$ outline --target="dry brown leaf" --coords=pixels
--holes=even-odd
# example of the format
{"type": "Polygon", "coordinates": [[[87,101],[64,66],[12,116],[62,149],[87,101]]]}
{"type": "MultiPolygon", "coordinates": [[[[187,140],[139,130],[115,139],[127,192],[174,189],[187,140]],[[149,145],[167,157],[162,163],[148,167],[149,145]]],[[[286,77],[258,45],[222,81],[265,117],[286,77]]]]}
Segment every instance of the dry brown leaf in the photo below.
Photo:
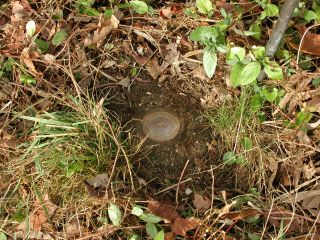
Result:
{"type": "Polygon", "coordinates": [[[302,218],[296,214],[290,211],[289,211],[282,207],[275,207],[269,212],[265,212],[266,217],[270,223],[271,224],[276,227],[279,228],[283,225],[287,230],[286,232],[299,231],[303,218],[302,218]]]}
{"type": "Polygon", "coordinates": [[[148,209],[154,214],[168,221],[169,222],[173,222],[174,220],[178,215],[178,214],[174,206],[165,203],[161,203],[157,201],[149,201],[148,204],[148,209]]]}
{"type": "Polygon", "coordinates": [[[210,81],[210,77],[209,79],[207,75],[205,72],[205,71],[203,67],[200,67],[192,71],[192,76],[196,78],[198,78],[205,81],[210,81]]]}
{"type": "Polygon", "coordinates": [[[174,5],[160,9],[160,16],[166,18],[170,18],[175,15],[182,13],[183,9],[183,5],[179,4],[174,4],[174,5]]]}
{"type": "Polygon", "coordinates": [[[168,67],[173,64],[178,62],[180,55],[177,48],[179,46],[175,43],[170,43],[166,46],[166,50],[168,51],[165,56],[165,58],[160,68],[160,72],[162,72],[168,67]]]}
{"type": "Polygon", "coordinates": [[[67,236],[73,238],[81,236],[82,237],[87,237],[91,235],[92,234],[90,230],[84,226],[83,225],[79,225],[76,221],[71,221],[73,222],[68,223],[66,227],[67,236]]]}
{"type": "Polygon", "coordinates": [[[122,79],[122,80],[117,83],[117,84],[126,88],[129,88],[131,83],[131,81],[129,77],[126,77],[122,79]]]}
{"type": "Polygon", "coordinates": [[[97,188],[106,188],[109,178],[107,174],[98,174],[96,175],[91,178],[86,180],[86,182],[92,186],[92,187],[97,188]]]}
{"type": "Polygon", "coordinates": [[[101,67],[104,68],[110,68],[112,66],[116,65],[116,62],[112,60],[108,59],[107,59],[101,63],[101,67]]]}
{"type": "MultiPolygon", "coordinates": [[[[17,146],[18,145],[18,141],[15,140],[13,136],[7,133],[7,132],[3,130],[1,131],[0,129],[0,147],[11,148],[13,148],[17,146]]],[[[0,186],[0,190],[1,192],[1,188],[0,186]]]]}
{"type": "Polygon", "coordinates": [[[317,174],[317,170],[314,165],[312,160],[310,160],[309,163],[304,163],[302,168],[303,170],[304,179],[305,178],[308,180],[312,179],[312,178],[315,174],[316,172],[317,174]]]}
{"type": "Polygon", "coordinates": [[[209,209],[211,205],[211,202],[207,197],[203,197],[202,195],[195,193],[194,196],[193,204],[198,211],[201,211],[209,209]]]}
{"type": "MultiPolygon", "coordinates": [[[[303,53],[308,53],[308,54],[320,56],[320,34],[315,34],[308,32],[307,32],[304,37],[303,41],[301,45],[300,51],[303,53]]],[[[299,25],[295,27],[298,29],[298,30],[301,36],[306,32],[307,28],[303,25],[299,25]]],[[[292,43],[291,44],[294,48],[298,50],[299,46],[297,46],[292,43]]]]}
{"type": "Polygon", "coordinates": [[[175,240],[175,234],[172,232],[166,232],[164,235],[164,240],[175,240]]]}
{"type": "Polygon", "coordinates": [[[201,222],[201,220],[193,217],[186,219],[180,217],[176,217],[174,222],[171,226],[172,231],[177,234],[182,236],[186,236],[187,232],[190,230],[197,228],[201,222]]]}
{"type": "Polygon", "coordinates": [[[39,74],[36,69],[32,60],[29,53],[29,49],[28,48],[24,48],[22,52],[21,51],[20,59],[27,67],[31,72],[37,75],[39,75],[39,74]]]}
{"type": "Polygon", "coordinates": [[[22,21],[31,16],[31,13],[34,12],[30,6],[29,2],[26,0],[19,0],[21,1],[16,1],[12,2],[12,8],[11,23],[15,24],[19,23],[23,23],[24,22],[22,21]]]}
{"type": "Polygon", "coordinates": [[[89,37],[84,40],[84,46],[87,46],[96,45],[99,47],[105,39],[110,32],[115,29],[118,28],[119,22],[119,21],[113,14],[110,20],[103,20],[101,19],[97,27],[97,29],[94,33],[93,38],[89,37]]]}
{"type": "Polygon", "coordinates": [[[298,130],[297,135],[297,140],[303,144],[308,146],[312,146],[311,139],[308,137],[307,132],[300,130],[298,130]]]}
{"type": "Polygon", "coordinates": [[[49,200],[49,196],[46,193],[43,197],[43,204],[38,198],[35,202],[34,206],[34,210],[30,215],[30,226],[31,230],[36,231],[41,231],[42,227],[42,225],[48,221],[48,218],[52,216],[58,207],[49,200]]]}
{"type": "Polygon", "coordinates": [[[304,209],[319,209],[320,207],[320,190],[318,189],[316,190],[312,190],[300,192],[296,194],[295,199],[298,202],[303,201],[302,205],[304,209]]]}
{"type": "Polygon", "coordinates": [[[156,40],[149,34],[141,31],[137,29],[133,29],[132,31],[136,34],[142,38],[146,39],[149,42],[155,47],[160,49],[158,44],[156,40]]]}
{"type": "Polygon", "coordinates": [[[154,56],[153,58],[149,60],[146,64],[146,68],[148,72],[149,72],[151,76],[154,80],[158,79],[158,75],[159,76],[161,72],[160,67],[158,63],[158,61],[154,56]]]}
{"type": "Polygon", "coordinates": [[[249,209],[245,209],[241,211],[237,211],[229,212],[226,213],[221,216],[221,219],[229,219],[234,221],[235,220],[244,220],[253,217],[261,215],[261,212],[256,209],[251,208],[249,209]]]}
{"type": "Polygon", "coordinates": [[[95,188],[85,181],[84,182],[84,183],[88,192],[88,193],[91,197],[102,198],[105,196],[105,189],[97,188],[95,188]]]}

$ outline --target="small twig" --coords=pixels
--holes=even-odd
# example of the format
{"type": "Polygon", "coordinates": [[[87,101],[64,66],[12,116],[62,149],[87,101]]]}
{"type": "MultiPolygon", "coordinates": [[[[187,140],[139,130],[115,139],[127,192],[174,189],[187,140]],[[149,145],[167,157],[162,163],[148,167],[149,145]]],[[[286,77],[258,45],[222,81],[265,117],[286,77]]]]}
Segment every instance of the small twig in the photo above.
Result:
{"type": "Polygon", "coordinates": [[[212,180],[212,184],[211,188],[212,186],[211,201],[210,214],[212,213],[213,209],[214,193],[215,177],[214,177],[212,165],[210,167],[212,180]]]}
{"type": "Polygon", "coordinates": [[[177,186],[178,185],[192,180],[192,178],[189,178],[185,180],[171,186],[159,191],[160,192],[158,192],[153,195],[157,195],[164,192],[169,190],[177,186]]]}
{"type": "Polygon", "coordinates": [[[176,204],[178,204],[178,195],[180,184],[182,179],[187,166],[190,160],[188,159],[181,173],[178,184],[177,183],[176,198],[176,204]]]}
{"type": "Polygon", "coordinates": [[[302,45],[305,37],[309,30],[314,27],[320,26],[320,24],[316,24],[314,25],[313,25],[307,28],[303,34],[300,41],[297,55],[296,65],[298,66],[299,59],[302,45]]]}

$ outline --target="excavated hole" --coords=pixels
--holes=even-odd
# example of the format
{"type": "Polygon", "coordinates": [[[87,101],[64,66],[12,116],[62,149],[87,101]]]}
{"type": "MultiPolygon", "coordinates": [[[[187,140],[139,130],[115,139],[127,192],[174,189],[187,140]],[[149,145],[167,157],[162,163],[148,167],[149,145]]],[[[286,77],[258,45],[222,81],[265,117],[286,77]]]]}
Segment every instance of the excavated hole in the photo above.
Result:
{"type": "Polygon", "coordinates": [[[134,170],[137,176],[145,180],[152,189],[157,190],[162,186],[167,186],[178,181],[187,162],[188,163],[183,175],[183,180],[192,177],[192,184],[200,183],[206,188],[211,185],[211,173],[207,171],[212,166],[218,165],[219,159],[216,155],[215,149],[209,149],[208,146],[211,141],[211,134],[208,122],[197,103],[194,103],[189,97],[184,94],[180,94],[164,86],[161,87],[154,83],[149,83],[135,82],[128,93],[127,90],[123,96],[122,103],[113,103],[110,108],[115,111],[120,118],[123,124],[127,126],[131,134],[145,140],[143,144],[144,149],[150,149],[147,154],[141,154],[131,159],[134,170]]]}

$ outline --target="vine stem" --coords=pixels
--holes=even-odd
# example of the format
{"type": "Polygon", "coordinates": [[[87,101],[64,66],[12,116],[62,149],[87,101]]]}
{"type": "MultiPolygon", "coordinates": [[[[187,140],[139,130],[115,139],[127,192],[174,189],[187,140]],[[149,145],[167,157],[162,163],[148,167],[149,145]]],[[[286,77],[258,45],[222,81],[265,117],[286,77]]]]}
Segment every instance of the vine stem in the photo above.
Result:
{"type": "MultiPolygon", "coordinates": [[[[266,56],[270,58],[273,58],[287,28],[289,22],[296,6],[297,6],[299,0],[286,0],[280,12],[280,15],[274,27],[273,27],[271,35],[266,45],[266,56]]],[[[260,76],[259,74],[258,80],[260,81],[264,79],[266,75],[264,71],[261,71],[260,76]]]]}

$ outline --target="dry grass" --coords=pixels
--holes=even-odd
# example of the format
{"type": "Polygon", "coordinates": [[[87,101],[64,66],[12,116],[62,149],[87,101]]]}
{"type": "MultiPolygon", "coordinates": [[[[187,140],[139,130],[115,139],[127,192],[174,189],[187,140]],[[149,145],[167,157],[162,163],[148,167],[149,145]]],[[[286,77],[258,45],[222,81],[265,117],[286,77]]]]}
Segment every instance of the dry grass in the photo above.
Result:
{"type": "MultiPolygon", "coordinates": [[[[42,57],[32,59],[41,76],[31,71],[17,55],[10,53],[1,57],[0,63],[10,62],[13,67],[2,75],[0,90],[0,141],[0,230],[13,238],[16,233],[22,238],[32,238],[36,216],[46,217],[40,231],[64,239],[71,238],[90,239],[126,239],[138,231],[141,236],[145,235],[145,224],[129,214],[136,197],[144,206],[149,192],[134,191],[137,184],[142,190],[146,189],[132,170],[134,155],[141,152],[142,142],[135,142],[128,131],[124,131],[117,116],[108,110],[108,105],[122,90],[116,89],[117,82],[129,75],[136,81],[150,78],[147,65],[140,66],[132,59],[136,47],[148,46],[148,42],[140,36],[132,34],[132,29],[140,27],[128,25],[128,20],[133,24],[130,13],[123,25],[112,35],[108,36],[101,47],[84,49],[80,46],[89,32],[93,33],[97,28],[99,17],[92,17],[88,31],[81,29],[88,23],[72,21],[68,22],[72,34],[58,47],[51,46],[50,53],[57,58],[53,63],[42,57]],[[96,189],[87,188],[84,181],[100,173],[107,173],[109,178],[102,199],[94,196],[96,189]],[[111,225],[106,206],[111,202],[116,202],[124,213],[122,226],[116,227],[111,225]],[[20,73],[27,73],[38,82],[34,85],[21,84],[20,73]],[[102,65],[113,60],[115,65],[105,70],[102,65]],[[127,43],[130,53],[123,49],[127,43]],[[137,75],[130,75],[135,69],[137,75]]],[[[244,88],[241,94],[226,87],[223,78],[225,74],[223,64],[219,67],[215,82],[194,72],[201,67],[199,59],[180,66],[179,76],[172,74],[164,84],[177,93],[189,94],[192,99],[212,109],[206,112],[209,127],[213,130],[212,140],[217,142],[217,157],[221,164],[205,170],[211,177],[212,186],[206,186],[211,192],[211,208],[205,212],[198,212],[191,203],[191,197],[181,198],[176,191],[176,198],[182,199],[178,210],[186,215],[199,217],[202,221],[201,225],[191,233],[198,239],[206,235],[207,239],[225,239],[228,234],[237,238],[248,239],[248,233],[255,233],[259,238],[284,239],[292,226],[303,229],[304,234],[316,232],[319,216],[304,206],[303,200],[296,200],[300,193],[318,190],[317,162],[319,158],[319,141],[315,132],[311,146],[297,141],[297,131],[285,128],[274,119],[262,125],[250,107],[251,89],[244,88]],[[223,155],[229,150],[242,157],[241,163],[229,165],[222,161],[223,155]],[[216,184],[219,180],[225,182],[229,180],[232,184],[230,188],[221,190],[216,184]],[[251,139],[252,147],[248,150],[241,141],[246,137],[251,139]],[[230,179],[216,179],[219,172],[230,179]],[[313,175],[304,170],[306,165],[313,175]],[[189,71],[193,66],[197,64],[194,71],[189,71]],[[311,161],[315,166],[308,166],[311,161]]],[[[159,63],[165,60],[165,53],[159,51],[166,49],[167,44],[176,42],[175,34],[168,34],[167,25],[182,36],[188,36],[191,26],[198,26],[202,21],[187,17],[172,19],[158,23],[163,30],[153,29],[156,18],[138,17],[138,23],[153,26],[148,33],[160,46],[145,49],[152,52],[151,57],[159,57],[159,63]]],[[[33,17],[50,30],[65,26],[63,21],[52,24],[47,18],[51,18],[55,9],[61,9],[66,14],[78,10],[74,8],[75,1],[38,1],[33,7],[46,10],[47,14],[34,13],[33,17]]],[[[156,189],[160,192],[185,187],[175,183],[166,189],[156,189]]],[[[189,45],[178,48],[182,55],[188,52],[189,45]]],[[[26,19],[22,19],[20,29],[25,27],[26,19]]],[[[23,48],[33,45],[29,41],[23,48]]],[[[162,224],[164,229],[169,229],[168,225],[162,224]]],[[[181,183],[189,181],[180,179],[181,183]]]]}

